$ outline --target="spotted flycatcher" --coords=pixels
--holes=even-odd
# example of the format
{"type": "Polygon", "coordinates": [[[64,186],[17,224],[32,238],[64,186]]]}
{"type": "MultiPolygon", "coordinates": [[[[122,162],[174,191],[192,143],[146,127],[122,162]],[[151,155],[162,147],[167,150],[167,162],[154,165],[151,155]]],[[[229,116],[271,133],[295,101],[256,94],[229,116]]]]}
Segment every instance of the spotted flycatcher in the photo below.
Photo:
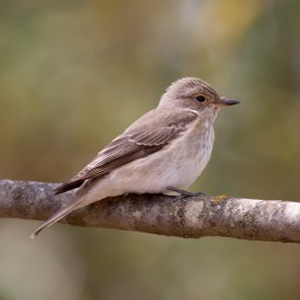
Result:
{"type": "Polygon", "coordinates": [[[221,107],[238,104],[240,101],[221,98],[209,84],[198,78],[185,77],[178,80],[171,85],[162,96],[158,106],[144,115],[117,137],[94,158],[86,167],[70,180],[56,188],[55,194],[63,193],[78,188],[71,202],[63,207],[31,234],[32,239],[43,229],[50,226],[74,210],[78,209],[105,198],[112,197],[128,193],[163,193],[169,191],[175,191],[181,194],[186,194],[181,188],[190,186],[202,172],[210,159],[214,141],[214,133],[213,124],[221,107]]]}

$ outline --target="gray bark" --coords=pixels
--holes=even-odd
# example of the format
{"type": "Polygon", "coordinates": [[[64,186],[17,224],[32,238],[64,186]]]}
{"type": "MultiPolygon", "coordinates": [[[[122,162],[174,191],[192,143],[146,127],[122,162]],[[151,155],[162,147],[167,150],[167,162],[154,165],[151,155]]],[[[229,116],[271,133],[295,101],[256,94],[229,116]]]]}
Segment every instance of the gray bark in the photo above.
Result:
{"type": "MultiPolygon", "coordinates": [[[[137,231],[169,236],[173,236],[189,238],[198,238],[208,236],[219,236],[252,240],[288,242],[300,243],[300,203],[276,200],[264,200],[237,198],[227,196],[207,197],[201,196],[181,198],[164,195],[131,195],[106,199],[74,212],[60,222],[79,226],[109,228],[137,231]]],[[[45,220],[72,198],[72,193],[67,193],[54,197],[52,190],[57,184],[49,183],[0,180],[0,218],[15,218],[37,220],[45,220]]]]}

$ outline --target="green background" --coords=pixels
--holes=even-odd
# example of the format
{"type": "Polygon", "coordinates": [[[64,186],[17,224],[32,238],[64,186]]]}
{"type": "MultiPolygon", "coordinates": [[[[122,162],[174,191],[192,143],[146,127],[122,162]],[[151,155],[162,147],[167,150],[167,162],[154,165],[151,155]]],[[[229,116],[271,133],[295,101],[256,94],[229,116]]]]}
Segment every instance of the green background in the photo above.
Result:
{"type": "MultiPolygon", "coordinates": [[[[247,198],[298,200],[300,192],[300,135],[300,1],[294,0],[277,1],[245,0],[128,1],[114,0],[93,1],[65,0],[1,0],[0,8],[0,177],[4,179],[62,182],[73,176],[106,144],[142,114],[156,106],[163,91],[171,82],[183,76],[196,76],[208,81],[221,95],[242,100],[240,105],[223,110],[216,123],[216,142],[211,161],[200,179],[190,189],[204,191],[209,194],[226,194],[247,198]]],[[[219,238],[207,238],[196,240],[169,238],[137,233],[74,227],[56,224],[32,243],[27,237],[41,222],[17,220],[0,220],[0,300],[29,299],[83,300],[98,299],[170,299],[275,300],[300,298],[300,249],[298,245],[256,242],[219,238]]]]}

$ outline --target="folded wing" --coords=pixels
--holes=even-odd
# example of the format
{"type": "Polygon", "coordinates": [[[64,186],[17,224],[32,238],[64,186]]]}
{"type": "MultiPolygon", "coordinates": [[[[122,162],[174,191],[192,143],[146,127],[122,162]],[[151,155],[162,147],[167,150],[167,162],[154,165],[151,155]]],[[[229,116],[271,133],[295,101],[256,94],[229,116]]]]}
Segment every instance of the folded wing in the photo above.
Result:
{"type": "Polygon", "coordinates": [[[55,194],[59,194],[79,187],[88,179],[97,178],[104,176],[117,168],[130,162],[147,156],[160,150],[188,129],[188,125],[195,121],[199,116],[193,111],[181,111],[179,112],[171,111],[167,113],[156,112],[153,110],[137,121],[121,135],[115,139],[105,148],[81,171],[69,181],[61,185],[55,190],[55,194]]]}

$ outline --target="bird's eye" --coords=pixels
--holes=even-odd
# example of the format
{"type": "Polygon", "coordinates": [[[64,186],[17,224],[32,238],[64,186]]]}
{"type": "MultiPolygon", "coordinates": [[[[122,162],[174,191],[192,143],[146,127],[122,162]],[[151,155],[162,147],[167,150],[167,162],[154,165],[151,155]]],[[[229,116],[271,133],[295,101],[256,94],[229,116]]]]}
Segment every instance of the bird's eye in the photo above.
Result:
{"type": "Polygon", "coordinates": [[[204,102],[206,100],[204,96],[197,96],[195,99],[200,102],[204,102]]]}

